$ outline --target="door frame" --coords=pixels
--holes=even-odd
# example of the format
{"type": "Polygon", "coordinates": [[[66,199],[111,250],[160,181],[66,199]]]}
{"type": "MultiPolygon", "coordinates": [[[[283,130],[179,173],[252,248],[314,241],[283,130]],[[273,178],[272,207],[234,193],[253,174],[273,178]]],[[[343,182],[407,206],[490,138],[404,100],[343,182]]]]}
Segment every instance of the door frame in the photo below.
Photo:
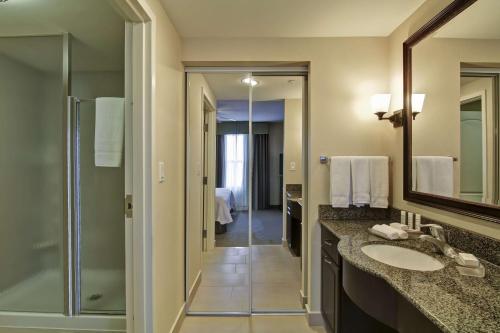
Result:
{"type": "Polygon", "coordinates": [[[132,180],[131,184],[133,195],[132,203],[133,209],[133,217],[126,219],[126,308],[127,333],[153,333],[153,244],[152,171],[153,163],[152,159],[153,133],[152,126],[155,109],[154,97],[155,93],[156,43],[154,37],[156,33],[156,16],[146,0],[111,0],[111,4],[122,14],[126,21],[126,41],[125,48],[130,56],[126,61],[125,70],[125,87],[126,97],[132,97],[132,101],[127,100],[127,107],[132,108],[131,126],[132,136],[131,148],[133,152],[133,161],[128,161],[132,166],[132,180]]]}
{"type": "MultiPolygon", "coordinates": [[[[479,90],[467,95],[465,95],[460,97],[460,106],[469,102],[479,99],[481,102],[481,126],[482,134],[481,132],[482,152],[482,198],[481,200],[484,204],[489,195],[489,191],[487,181],[487,174],[488,170],[487,165],[487,154],[488,150],[487,141],[487,132],[486,119],[487,121],[486,106],[487,101],[486,98],[486,90],[479,90]]],[[[461,131],[461,125],[459,130],[461,131]]],[[[458,193],[460,196],[461,192],[458,193]]],[[[460,157],[460,161],[462,160],[460,157]]]]}

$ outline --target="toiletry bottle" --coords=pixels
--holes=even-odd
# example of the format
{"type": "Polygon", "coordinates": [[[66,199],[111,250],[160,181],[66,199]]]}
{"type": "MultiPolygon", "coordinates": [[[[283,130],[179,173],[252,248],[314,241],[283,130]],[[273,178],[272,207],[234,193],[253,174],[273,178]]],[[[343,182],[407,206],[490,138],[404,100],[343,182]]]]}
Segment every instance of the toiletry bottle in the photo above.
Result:
{"type": "Polygon", "coordinates": [[[407,220],[409,229],[414,229],[413,213],[412,212],[408,212],[407,220]]]}
{"type": "Polygon", "coordinates": [[[404,225],[407,225],[406,215],[406,211],[401,211],[401,219],[400,223],[404,225]]]}
{"type": "Polygon", "coordinates": [[[415,214],[415,221],[414,226],[415,230],[420,231],[421,229],[421,215],[419,214],[415,214]]]}

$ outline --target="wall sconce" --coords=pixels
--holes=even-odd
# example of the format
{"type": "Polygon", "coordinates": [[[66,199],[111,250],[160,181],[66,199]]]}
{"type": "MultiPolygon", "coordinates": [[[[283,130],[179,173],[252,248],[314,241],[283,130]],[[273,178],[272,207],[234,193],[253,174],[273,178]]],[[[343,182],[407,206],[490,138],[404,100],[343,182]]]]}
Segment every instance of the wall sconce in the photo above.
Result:
{"type": "MultiPolygon", "coordinates": [[[[384,116],[389,110],[391,94],[376,94],[371,97],[372,112],[377,116],[379,120],[388,120],[392,123],[394,128],[400,127],[403,125],[402,116],[402,110],[394,111],[390,117],[384,118],[384,116]]],[[[418,114],[422,112],[424,102],[425,98],[425,94],[412,94],[412,115],[414,121],[418,114]]]]}
{"type": "Polygon", "coordinates": [[[389,110],[391,94],[376,94],[371,97],[372,112],[377,116],[379,120],[388,120],[392,123],[394,128],[402,126],[402,114],[401,110],[395,111],[390,117],[384,118],[384,116],[389,110]]]}
{"type": "Polygon", "coordinates": [[[425,98],[425,94],[412,94],[412,103],[411,101],[412,108],[412,112],[413,120],[415,120],[416,116],[420,113],[422,112],[424,102],[425,98]]]}

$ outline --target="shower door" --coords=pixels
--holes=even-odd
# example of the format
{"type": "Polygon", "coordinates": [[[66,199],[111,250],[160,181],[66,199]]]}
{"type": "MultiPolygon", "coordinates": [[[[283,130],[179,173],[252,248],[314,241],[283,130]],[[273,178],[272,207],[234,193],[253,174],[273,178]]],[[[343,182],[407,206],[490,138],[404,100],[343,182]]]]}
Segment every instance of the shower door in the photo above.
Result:
{"type": "MultiPolygon", "coordinates": [[[[73,269],[75,301],[75,313],[88,313],[125,314],[125,223],[124,219],[125,177],[124,158],[122,153],[120,163],[113,166],[98,166],[95,159],[96,121],[96,103],[94,99],[76,100],[72,113],[73,119],[71,129],[74,137],[73,148],[73,182],[74,186],[73,243],[73,255],[74,265],[73,269]]],[[[124,122],[119,125],[123,132],[124,122]]],[[[118,85],[115,94],[120,94],[118,85]]]]}

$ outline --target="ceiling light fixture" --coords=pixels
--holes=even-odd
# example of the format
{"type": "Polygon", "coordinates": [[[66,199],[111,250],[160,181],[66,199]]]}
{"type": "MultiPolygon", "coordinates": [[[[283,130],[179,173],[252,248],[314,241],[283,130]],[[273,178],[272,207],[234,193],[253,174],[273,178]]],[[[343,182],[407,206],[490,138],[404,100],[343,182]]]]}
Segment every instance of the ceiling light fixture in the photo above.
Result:
{"type": "Polygon", "coordinates": [[[241,82],[246,85],[249,86],[253,87],[258,85],[260,83],[252,77],[247,77],[243,79],[242,78],[241,82]]]}

